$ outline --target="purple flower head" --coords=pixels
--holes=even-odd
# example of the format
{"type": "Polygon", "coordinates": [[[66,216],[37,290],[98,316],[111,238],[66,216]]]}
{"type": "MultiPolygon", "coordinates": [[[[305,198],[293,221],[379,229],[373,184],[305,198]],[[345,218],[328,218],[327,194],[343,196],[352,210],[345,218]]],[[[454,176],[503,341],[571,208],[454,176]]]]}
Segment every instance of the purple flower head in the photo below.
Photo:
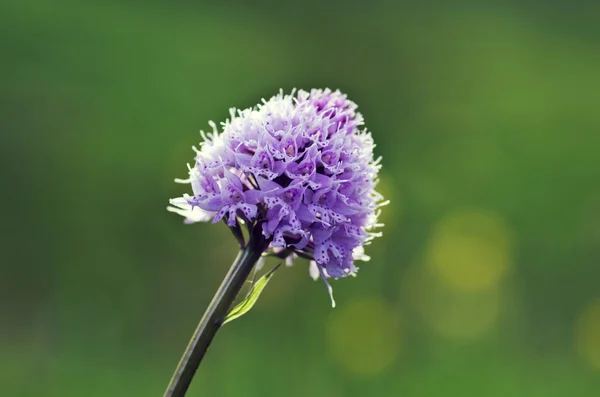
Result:
{"type": "Polygon", "coordinates": [[[222,132],[212,122],[213,133],[201,133],[204,139],[196,151],[195,164],[189,167],[189,178],[178,182],[191,183],[193,194],[171,200],[170,210],[185,216],[187,224],[212,219],[213,224],[224,218],[230,227],[235,227],[240,220],[260,230],[269,243],[268,250],[290,262],[297,256],[311,259],[310,273],[314,277],[322,277],[331,293],[327,279],[344,277],[356,274],[355,259],[368,260],[362,247],[379,234],[374,231],[383,197],[375,191],[380,159],[373,160],[374,143],[370,133],[358,129],[363,123],[362,116],[356,112],[357,106],[339,91],[313,89],[310,93],[302,90],[284,96],[282,92],[252,109],[240,110],[230,109],[231,118],[222,124],[222,132]]]}

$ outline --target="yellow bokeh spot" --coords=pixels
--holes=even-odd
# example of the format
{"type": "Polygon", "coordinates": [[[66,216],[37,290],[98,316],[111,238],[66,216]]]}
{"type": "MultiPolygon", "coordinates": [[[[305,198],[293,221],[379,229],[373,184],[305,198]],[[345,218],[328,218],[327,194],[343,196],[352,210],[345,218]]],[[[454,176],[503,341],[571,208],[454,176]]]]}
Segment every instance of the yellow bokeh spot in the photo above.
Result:
{"type": "Polygon", "coordinates": [[[439,289],[422,301],[420,309],[426,320],[439,335],[454,339],[476,339],[482,337],[496,325],[500,310],[500,297],[498,291],[489,291],[473,294],[457,294],[439,289]]]}
{"type": "Polygon", "coordinates": [[[471,340],[481,338],[496,326],[501,310],[504,296],[498,289],[474,292],[464,292],[458,291],[441,282],[426,271],[422,266],[417,265],[410,270],[402,288],[408,293],[407,299],[412,302],[423,318],[436,334],[445,338],[459,340],[471,340]]]}
{"type": "Polygon", "coordinates": [[[452,213],[444,218],[437,224],[427,250],[426,259],[429,270],[444,283],[457,290],[467,292],[485,291],[495,288],[505,275],[511,264],[512,250],[512,236],[504,222],[498,215],[488,212],[473,210],[467,210],[452,213]]]}
{"type": "Polygon", "coordinates": [[[599,298],[586,307],[580,316],[577,322],[575,332],[575,343],[578,354],[591,364],[595,368],[600,371],[600,298],[599,298]]]}
{"type": "Polygon", "coordinates": [[[402,336],[397,315],[382,301],[377,299],[369,299],[349,303],[334,310],[328,323],[328,336],[333,355],[339,365],[349,372],[360,374],[374,374],[380,372],[393,363],[397,356],[401,346],[402,336]]]}

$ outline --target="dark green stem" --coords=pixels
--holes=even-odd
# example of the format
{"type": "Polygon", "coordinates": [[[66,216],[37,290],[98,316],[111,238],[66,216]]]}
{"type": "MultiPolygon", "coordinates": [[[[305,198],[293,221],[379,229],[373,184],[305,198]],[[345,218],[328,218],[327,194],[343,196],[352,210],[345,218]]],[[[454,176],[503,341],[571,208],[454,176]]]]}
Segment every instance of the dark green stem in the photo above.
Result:
{"type": "Polygon", "coordinates": [[[235,299],[255,264],[268,244],[260,233],[254,233],[248,245],[240,251],[199,323],[179,363],[163,397],[183,397],[186,392],[199,365],[210,345],[216,333],[221,326],[235,299]]]}

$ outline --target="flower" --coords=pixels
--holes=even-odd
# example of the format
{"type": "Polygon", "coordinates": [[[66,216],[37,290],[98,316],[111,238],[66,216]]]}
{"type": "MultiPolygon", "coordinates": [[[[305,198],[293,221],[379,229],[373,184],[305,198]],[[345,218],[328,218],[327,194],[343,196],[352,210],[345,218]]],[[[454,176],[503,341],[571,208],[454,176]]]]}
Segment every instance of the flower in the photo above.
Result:
{"type": "Polygon", "coordinates": [[[178,182],[191,183],[193,194],[171,200],[170,210],[185,216],[187,223],[210,220],[215,223],[224,218],[229,227],[236,227],[240,219],[245,223],[261,228],[262,234],[270,242],[268,250],[290,262],[297,256],[311,259],[310,274],[316,278],[320,276],[331,290],[327,278],[339,278],[356,274],[355,259],[368,260],[362,247],[379,234],[373,231],[378,225],[379,207],[385,204],[381,195],[375,191],[380,160],[373,158],[374,142],[369,132],[359,129],[364,120],[356,110],[358,106],[339,91],[313,89],[309,92],[301,90],[285,96],[282,92],[252,109],[230,110],[231,118],[222,124],[221,133],[211,121],[212,133],[200,132],[204,140],[196,149],[195,166],[189,166],[189,178],[178,182]]]}

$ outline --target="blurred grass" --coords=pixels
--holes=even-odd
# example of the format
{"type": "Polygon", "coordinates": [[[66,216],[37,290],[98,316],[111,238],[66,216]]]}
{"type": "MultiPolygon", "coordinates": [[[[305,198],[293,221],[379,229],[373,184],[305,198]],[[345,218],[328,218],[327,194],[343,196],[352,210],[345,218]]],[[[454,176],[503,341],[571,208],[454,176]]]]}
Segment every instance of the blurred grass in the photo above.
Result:
{"type": "Polygon", "coordinates": [[[161,394],[188,338],[235,253],[235,244],[223,227],[205,225],[183,226],[180,219],[164,210],[168,199],[184,192],[172,180],[185,174],[200,127],[206,129],[208,120],[223,121],[230,106],[247,107],[283,88],[339,87],[359,104],[384,158],[382,189],[393,203],[384,210],[385,234],[367,250],[373,261],[363,264],[358,278],[333,283],[339,307],[331,311],[324,286],[309,280],[305,262],[279,272],[251,314],[222,329],[189,395],[388,396],[472,395],[593,396],[600,392],[600,340],[590,306],[598,296],[600,244],[600,119],[596,111],[600,86],[598,5],[551,3],[543,7],[506,1],[493,6],[418,6],[392,2],[328,4],[239,3],[54,1],[8,0],[0,4],[0,113],[3,190],[0,355],[3,390],[14,396],[141,396],[161,394]],[[427,253],[448,216],[481,211],[499,220],[515,243],[507,246],[482,223],[450,229],[445,245],[432,268],[427,253]],[[496,283],[484,281],[498,255],[511,264],[496,283]],[[366,319],[359,315],[366,305],[388,314],[366,319]],[[456,289],[463,284],[489,286],[478,292],[456,289]]]}

